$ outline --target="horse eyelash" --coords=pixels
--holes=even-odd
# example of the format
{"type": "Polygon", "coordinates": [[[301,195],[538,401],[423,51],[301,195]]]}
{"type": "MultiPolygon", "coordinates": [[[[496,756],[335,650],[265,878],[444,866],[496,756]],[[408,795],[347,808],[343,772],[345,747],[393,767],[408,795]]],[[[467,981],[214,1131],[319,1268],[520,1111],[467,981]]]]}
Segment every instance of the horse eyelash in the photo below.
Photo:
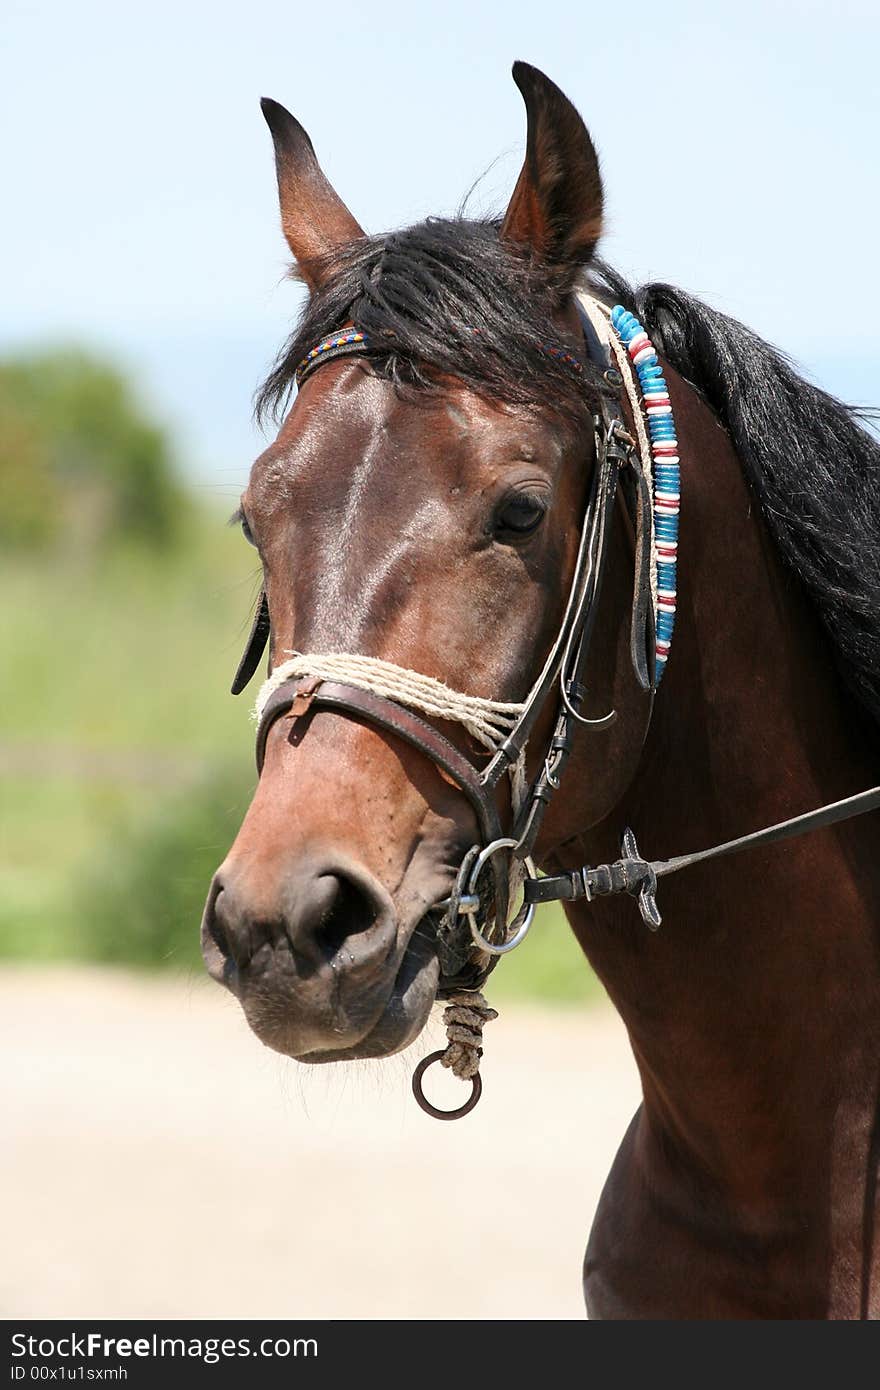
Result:
{"type": "Polygon", "coordinates": [[[240,527],[246,541],[251,545],[255,545],[252,531],[247,519],[241,506],[239,506],[228,519],[227,525],[231,527],[240,527]]]}

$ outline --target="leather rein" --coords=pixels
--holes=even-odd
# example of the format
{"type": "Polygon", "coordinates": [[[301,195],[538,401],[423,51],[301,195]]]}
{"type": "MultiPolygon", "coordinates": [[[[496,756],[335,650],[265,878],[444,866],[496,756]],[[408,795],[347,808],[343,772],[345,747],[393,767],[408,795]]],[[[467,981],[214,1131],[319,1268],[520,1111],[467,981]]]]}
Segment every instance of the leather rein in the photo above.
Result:
{"type": "MultiPolygon", "coordinates": [[[[623,380],[587,316],[580,310],[587,359],[597,368],[598,400],[594,414],[595,464],[571,586],[556,639],[513,727],[481,769],[436,728],[397,700],[342,681],[303,676],[284,681],[271,693],[261,712],[256,742],[257,770],[261,773],[269,731],[282,716],[297,720],[315,707],[329,709],[387,731],[424,754],[464,793],[475,813],[482,841],[466,854],[450,896],[428,909],[436,927],[441,976],[437,997],[480,988],[494,964],[525,937],[538,904],[553,901],[572,902],[625,892],[636,897],[643,921],[653,931],[662,923],[656,900],[658,879],[696,864],[807,833],[880,807],[880,786],[707,850],[660,861],[647,861],[640,857],[633,830],[624,830],[620,859],[609,865],[584,866],[553,877],[538,877],[531,857],[546,811],[559,786],[571,753],[577,724],[605,728],[615,715],[589,720],[579,712],[587,692],[583,682],[606,562],[612,514],[619,487],[623,490],[636,538],[630,657],[639,687],[653,694],[656,688],[654,612],[651,591],[652,498],[633,437],[625,424],[620,395],[623,380]],[[541,763],[505,835],[497,806],[498,785],[523,756],[527,742],[554,690],[558,691],[556,720],[541,763]],[[524,865],[523,904],[509,922],[511,864],[524,865]],[[462,917],[471,930],[462,932],[462,917]]],[[[270,635],[269,603],[263,590],[247,645],[232,684],[232,694],[241,693],[257,669],[270,635]]],[[[298,386],[325,361],[370,350],[364,334],[348,329],[316,345],[297,373],[298,386]]],[[[549,349],[581,373],[583,364],[556,349],[549,349]]]]}

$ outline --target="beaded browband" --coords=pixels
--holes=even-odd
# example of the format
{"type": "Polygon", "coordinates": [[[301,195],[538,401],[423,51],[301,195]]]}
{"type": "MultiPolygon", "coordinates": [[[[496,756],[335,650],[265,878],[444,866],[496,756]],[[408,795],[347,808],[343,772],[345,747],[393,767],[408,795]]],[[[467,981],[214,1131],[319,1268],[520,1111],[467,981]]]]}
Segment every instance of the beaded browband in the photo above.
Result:
{"type": "MultiPolygon", "coordinates": [[[[367,334],[355,328],[341,330],[320,340],[301,361],[295,372],[296,383],[299,388],[315,368],[325,362],[339,356],[366,353],[374,349],[367,334]]],[[[545,354],[562,363],[579,377],[583,375],[583,365],[576,356],[558,345],[546,344],[540,348],[545,354]]]]}
{"type": "MultiPolygon", "coordinates": [[[[680,495],[680,464],[672,407],[665,378],[652,342],[640,322],[620,304],[607,313],[611,329],[624,348],[637,375],[642,394],[638,403],[646,421],[651,458],[642,461],[651,478],[654,514],[653,525],[652,586],[655,614],[655,681],[659,683],[668,659],[675,620],[677,596],[677,560],[680,495]]],[[[338,357],[368,353],[375,350],[366,333],[352,326],[323,337],[302,360],[294,373],[298,388],[319,365],[338,357]]],[[[583,363],[564,347],[546,343],[541,350],[580,377],[583,373],[583,363]]]]}

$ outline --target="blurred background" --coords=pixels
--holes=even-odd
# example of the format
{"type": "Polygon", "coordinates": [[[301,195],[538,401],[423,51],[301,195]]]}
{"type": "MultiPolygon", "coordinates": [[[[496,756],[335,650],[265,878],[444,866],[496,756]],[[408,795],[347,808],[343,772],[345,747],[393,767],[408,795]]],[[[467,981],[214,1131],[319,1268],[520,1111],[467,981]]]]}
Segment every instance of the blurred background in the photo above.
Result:
{"type": "Polygon", "coordinates": [[[525,113],[508,71],[515,57],[541,66],[579,106],[602,156],[609,214],[603,254],[631,279],[668,278],[743,319],[792,355],[811,378],[852,403],[875,404],[880,338],[875,258],[878,10],[868,3],[744,3],[720,12],[695,3],[604,5],[563,0],[550,9],[451,0],[439,10],[390,0],[379,8],[339,0],[331,7],[157,1],[144,12],[92,0],[74,6],[7,0],[0,23],[4,214],[0,227],[0,985],[11,1186],[20,1192],[18,1258],[0,1277],[0,1311],[59,1316],[257,1312],[346,1316],[577,1316],[578,1261],[602,1177],[638,1094],[624,1041],[563,922],[551,914],[493,977],[492,999],[510,1009],[495,1098],[462,1127],[410,1116],[406,1065],[317,1082],[266,1056],[200,974],[197,927],[206,888],[240,821],[254,785],[248,704],[227,694],[258,589],[252,551],[225,523],[263,440],[251,422],[251,399],[299,307],[279,229],[271,145],[257,98],[273,95],[304,121],[331,182],[370,232],[460,207],[479,215],[504,209],[523,156],[525,113]],[[319,1263],[328,1228],[315,1215],[304,1230],[298,1205],[250,1200],[252,1160],[241,1115],[271,1144],[279,1182],[337,1174],[326,1155],[359,1152],[363,1202],[350,1192],[329,1244],[354,1243],[350,1257],[319,1263]],[[512,1184],[485,1241],[499,1241],[516,1288],[441,1278],[430,1259],[458,1268],[449,1234],[474,1167],[487,1164],[512,1184]],[[418,1163],[417,1228],[383,1201],[353,1237],[348,1213],[367,1208],[393,1148],[398,1193],[418,1163]],[[142,1273],[119,1231],[133,1221],[164,1273],[142,1273]],[[447,1237],[427,1217],[443,1170],[447,1237]],[[249,1271],[246,1298],[225,1279],[227,1267],[249,1271]],[[553,1220],[542,1196],[554,1173],[553,1220]]]}

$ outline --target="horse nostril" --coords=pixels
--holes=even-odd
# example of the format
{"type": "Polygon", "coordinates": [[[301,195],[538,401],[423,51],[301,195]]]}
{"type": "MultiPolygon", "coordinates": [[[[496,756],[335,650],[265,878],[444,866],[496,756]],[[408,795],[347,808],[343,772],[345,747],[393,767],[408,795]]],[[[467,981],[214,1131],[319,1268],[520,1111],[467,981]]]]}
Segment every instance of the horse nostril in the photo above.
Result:
{"type": "Polygon", "coordinates": [[[338,958],[345,964],[365,955],[354,950],[354,939],[370,933],[370,950],[383,956],[387,949],[386,931],[393,933],[393,907],[377,881],[340,868],[321,872],[293,873],[275,884],[272,895],[256,892],[257,886],[241,875],[214,879],[202,921],[202,952],[209,973],[221,983],[242,982],[246,976],[292,970],[303,978],[338,958]]]}
{"type": "Polygon", "coordinates": [[[307,917],[312,917],[314,937],[325,957],[330,960],[354,936],[367,931],[375,924],[382,911],[382,904],[363,887],[344,875],[326,874],[317,879],[312,890],[311,911],[307,911],[300,921],[300,929],[304,925],[307,917]]]}
{"type": "Polygon", "coordinates": [[[232,953],[228,935],[218,912],[218,905],[223,892],[222,888],[212,903],[207,915],[206,924],[208,934],[224,958],[229,959],[232,953]]]}
{"type": "Polygon", "coordinates": [[[241,970],[248,964],[252,956],[266,938],[266,930],[258,923],[252,922],[239,908],[235,894],[219,878],[214,881],[207,901],[202,924],[202,952],[210,973],[224,979],[229,968],[233,966],[241,970]]]}

